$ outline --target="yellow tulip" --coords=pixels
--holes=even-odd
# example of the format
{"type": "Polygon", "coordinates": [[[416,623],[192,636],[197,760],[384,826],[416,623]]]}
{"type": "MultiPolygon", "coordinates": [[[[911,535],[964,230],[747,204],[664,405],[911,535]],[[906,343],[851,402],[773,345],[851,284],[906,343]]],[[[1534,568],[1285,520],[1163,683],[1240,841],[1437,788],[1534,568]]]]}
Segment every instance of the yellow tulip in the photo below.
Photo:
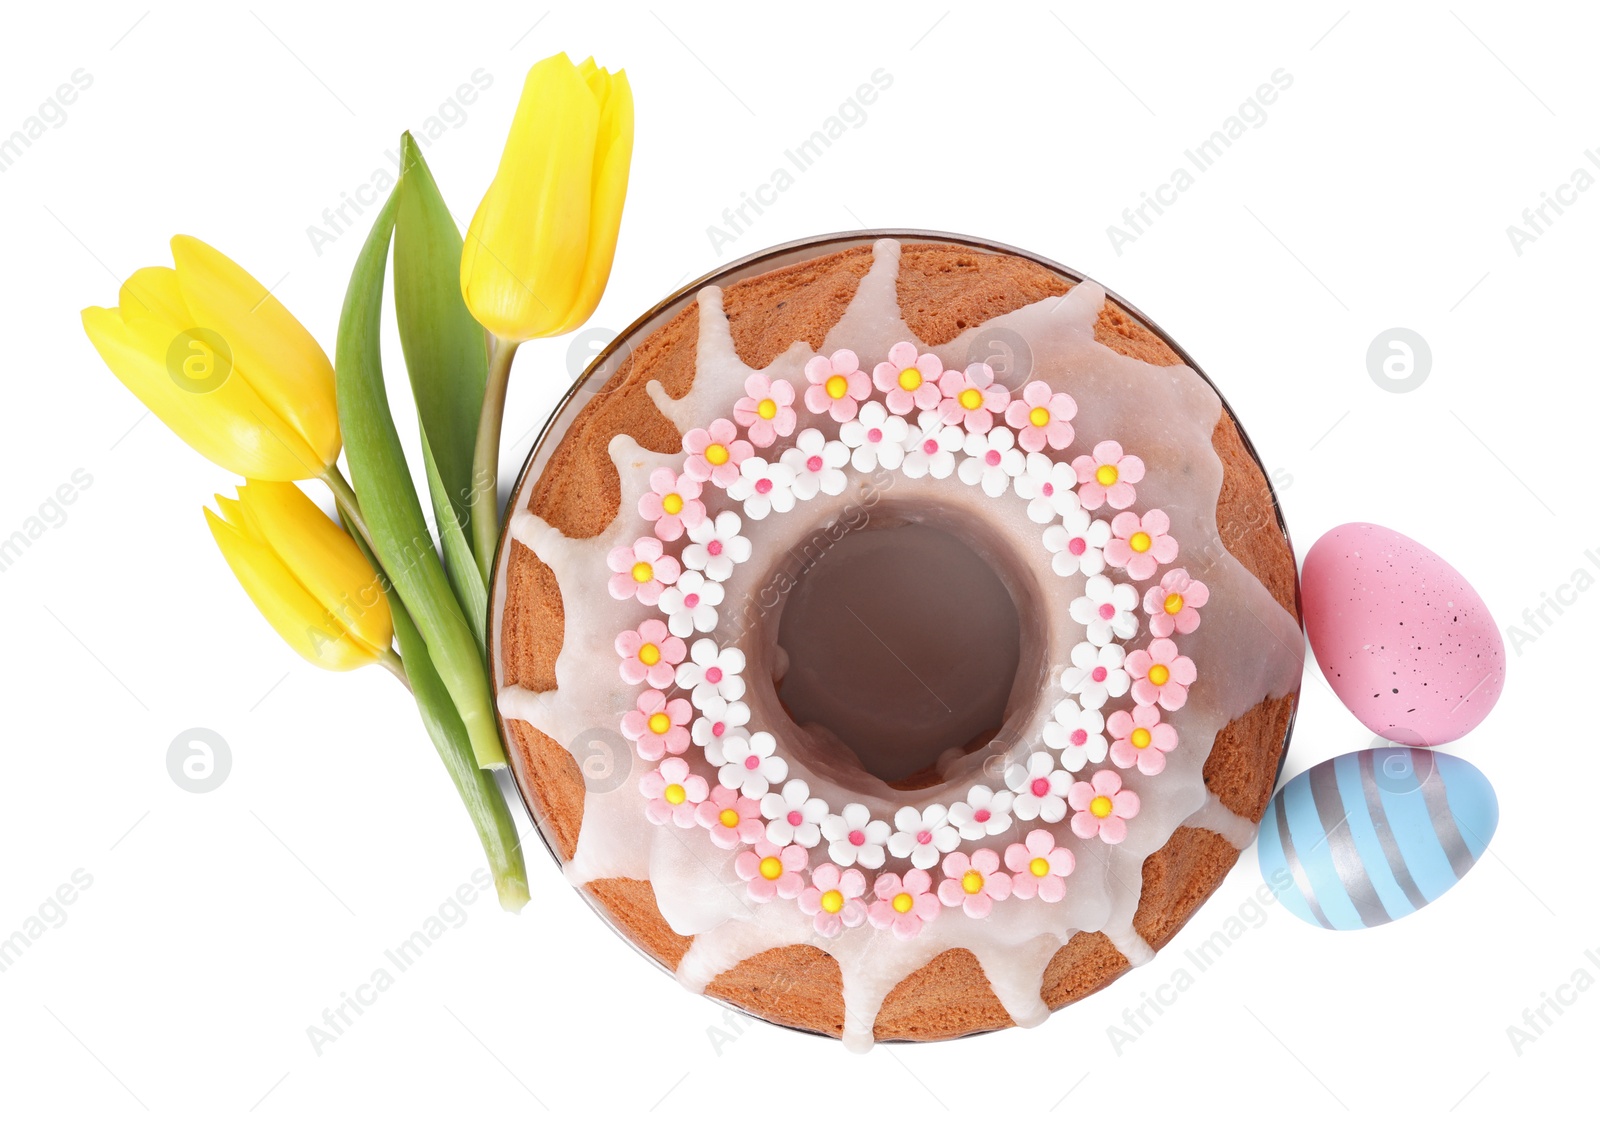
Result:
{"type": "Polygon", "coordinates": [[[380,660],[394,668],[392,618],[381,580],[349,534],[326,515],[293,483],[253,480],[238,488],[236,500],[217,495],[220,513],[204,510],[211,532],[233,572],[264,617],[291,647],[312,663],[327,669],[348,670],[380,660]]]}
{"type": "Polygon", "coordinates": [[[606,285],[612,265],[629,172],[633,140],[633,100],[626,74],[597,68],[592,58],[576,68],[562,53],[537,63],[529,72],[496,175],[475,214],[465,238],[461,266],[461,288],[469,311],[494,335],[511,343],[572,331],[591,315],[606,285]]]}
{"type": "Polygon", "coordinates": [[[150,267],[137,270],[121,288],[116,308],[90,307],[81,312],[85,331],[109,368],[157,417],[201,454],[229,470],[253,479],[287,481],[320,477],[335,461],[341,448],[332,364],[314,338],[255,278],[218,251],[193,237],[177,236],[171,244],[176,268],[150,267]]]}

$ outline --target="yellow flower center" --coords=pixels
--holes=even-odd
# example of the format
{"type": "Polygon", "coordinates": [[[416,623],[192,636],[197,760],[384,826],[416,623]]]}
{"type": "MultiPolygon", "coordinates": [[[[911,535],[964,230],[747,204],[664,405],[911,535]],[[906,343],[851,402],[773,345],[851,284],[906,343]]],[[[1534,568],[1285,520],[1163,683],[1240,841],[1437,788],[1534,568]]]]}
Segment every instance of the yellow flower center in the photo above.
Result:
{"type": "Polygon", "coordinates": [[[1036,877],[1041,878],[1047,875],[1051,869],[1048,860],[1043,857],[1034,857],[1029,863],[1029,872],[1036,877]]]}
{"type": "Polygon", "coordinates": [[[662,498],[662,508],[665,513],[671,515],[677,515],[681,513],[684,507],[684,500],[678,493],[669,493],[662,498]]]}
{"type": "Polygon", "coordinates": [[[769,881],[778,879],[783,874],[783,866],[781,860],[774,856],[769,856],[762,859],[759,864],[760,876],[769,881]]]}
{"type": "Polygon", "coordinates": [[[650,581],[653,577],[653,568],[648,562],[638,561],[633,566],[631,572],[632,578],[638,583],[645,583],[650,581]]]}
{"type": "Polygon", "coordinates": [[[985,881],[983,875],[975,869],[969,869],[961,876],[960,883],[962,889],[966,894],[973,895],[982,891],[985,881]]]}
{"type": "Polygon", "coordinates": [[[1037,406],[1032,408],[1029,414],[1029,422],[1035,427],[1043,427],[1049,424],[1051,419],[1050,411],[1046,408],[1042,406],[1037,406]]]}
{"type": "Polygon", "coordinates": [[[1141,530],[1134,533],[1129,539],[1129,547],[1139,553],[1147,552],[1153,544],[1149,534],[1141,530]]]}
{"type": "Polygon", "coordinates": [[[900,914],[905,914],[911,911],[914,905],[914,900],[911,894],[902,892],[895,895],[891,901],[891,905],[896,912],[900,914]]]}
{"type": "Polygon", "coordinates": [[[667,733],[671,727],[671,720],[665,712],[656,712],[648,718],[648,726],[653,733],[660,735],[667,733]]]}
{"type": "Polygon", "coordinates": [[[1104,487],[1108,487],[1116,483],[1119,477],[1117,468],[1113,465],[1103,464],[1096,469],[1094,477],[1097,483],[1104,487]]]}
{"type": "Polygon", "coordinates": [[[779,406],[773,399],[763,399],[758,405],[756,412],[761,419],[772,420],[777,416],[779,406]]]}
{"type": "Polygon", "coordinates": [[[740,814],[734,809],[730,807],[722,810],[718,816],[718,820],[722,826],[732,829],[740,824],[740,814]]]}
{"type": "Polygon", "coordinates": [[[978,389],[969,387],[960,392],[957,399],[962,408],[970,411],[979,408],[983,403],[983,395],[978,389]]]}
{"type": "Polygon", "coordinates": [[[666,802],[673,805],[678,805],[684,803],[687,797],[686,789],[680,784],[674,783],[666,786],[663,792],[663,796],[666,802]]]}
{"type": "Polygon", "coordinates": [[[1152,738],[1151,734],[1148,729],[1141,727],[1133,730],[1129,738],[1131,744],[1137,749],[1143,750],[1150,745],[1152,738]]]}
{"type": "Polygon", "coordinates": [[[1155,664],[1150,667],[1146,677],[1154,685],[1163,687],[1170,679],[1170,671],[1168,667],[1162,664],[1155,664]]]}
{"type": "Polygon", "coordinates": [[[705,450],[704,454],[707,462],[714,466],[719,466],[728,462],[731,454],[725,445],[718,443],[711,443],[705,450]]]}
{"type": "Polygon", "coordinates": [[[1171,593],[1165,599],[1163,603],[1163,609],[1166,614],[1173,615],[1179,614],[1183,610],[1184,604],[1184,599],[1179,593],[1171,593]]]}
{"type": "Polygon", "coordinates": [[[829,377],[824,385],[825,391],[829,397],[835,400],[843,399],[848,391],[848,380],[842,375],[836,374],[829,377]]]}
{"type": "Polygon", "coordinates": [[[836,914],[841,911],[845,903],[845,898],[842,892],[836,889],[832,889],[823,893],[820,899],[820,906],[823,911],[830,914],[836,914]]]}
{"type": "Polygon", "coordinates": [[[1095,797],[1092,801],[1089,808],[1091,814],[1098,819],[1103,819],[1111,815],[1113,808],[1112,800],[1108,796],[1101,795],[1095,797]]]}
{"type": "Polygon", "coordinates": [[[641,663],[647,666],[654,666],[660,661],[661,655],[660,649],[656,644],[647,642],[640,647],[637,657],[641,663]]]}
{"type": "Polygon", "coordinates": [[[908,367],[901,370],[898,376],[898,383],[901,389],[909,392],[913,392],[920,388],[924,380],[920,369],[913,367],[908,367]]]}

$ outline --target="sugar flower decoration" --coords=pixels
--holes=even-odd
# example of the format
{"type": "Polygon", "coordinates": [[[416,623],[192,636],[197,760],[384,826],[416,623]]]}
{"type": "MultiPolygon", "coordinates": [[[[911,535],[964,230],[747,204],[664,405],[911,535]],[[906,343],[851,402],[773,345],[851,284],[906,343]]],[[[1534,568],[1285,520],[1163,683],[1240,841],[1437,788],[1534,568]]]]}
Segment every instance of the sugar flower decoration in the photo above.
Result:
{"type": "Polygon", "coordinates": [[[726,582],[732,574],[735,566],[749,560],[753,550],[750,541],[741,535],[742,522],[737,513],[723,510],[713,518],[709,518],[688,529],[690,543],[682,549],[682,562],[685,567],[704,572],[709,581],[726,582]]]}
{"type": "Polygon", "coordinates": [[[868,919],[874,928],[891,930],[900,939],[912,939],[921,932],[924,924],[936,919],[940,911],[940,902],[932,890],[931,875],[922,869],[913,869],[902,875],[887,873],[877,877],[873,885],[874,902],[869,906],[868,919]]]}
{"type": "Polygon", "coordinates": [[[680,475],[667,467],[659,467],[649,475],[649,489],[639,498],[638,509],[641,517],[653,522],[655,535],[665,542],[675,541],[683,536],[686,527],[699,524],[706,518],[706,508],[700,497],[702,493],[702,483],[686,473],[680,475]]]}
{"type": "Polygon", "coordinates": [[[1011,892],[1020,899],[1038,898],[1046,902],[1058,902],[1065,897],[1065,878],[1075,870],[1075,857],[1069,849],[1057,845],[1054,836],[1048,831],[1040,829],[1029,832],[1023,842],[1010,844],[1005,851],[1005,864],[1012,874],[1011,892]]]}
{"type": "Polygon", "coordinates": [[[1003,386],[995,384],[993,370],[987,363],[970,364],[965,371],[946,370],[938,380],[942,399],[938,406],[940,418],[946,423],[963,425],[969,433],[985,434],[994,425],[995,414],[1003,414],[1010,402],[1010,391],[1003,386]]]}
{"type": "Polygon", "coordinates": [[[949,822],[956,827],[962,838],[972,840],[1003,833],[1012,826],[1011,812],[1013,794],[1008,790],[996,791],[984,784],[971,787],[965,801],[957,801],[949,808],[949,822]]]}
{"type": "Polygon", "coordinates": [[[1136,493],[1133,485],[1141,481],[1145,470],[1144,462],[1136,456],[1126,455],[1118,442],[1107,440],[1095,445],[1091,454],[1077,457],[1072,462],[1079,484],[1079,498],[1085,510],[1094,511],[1107,504],[1118,511],[1133,505],[1136,493]]]}
{"type": "Polygon", "coordinates": [[[1164,638],[1175,633],[1190,634],[1199,626],[1200,618],[1198,610],[1207,603],[1209,593],[1205,584],[1190,577],[1184,568],[1175,568],[1164,573],[1158,586],[1147,589],[1144,599],[1144,611],[1150,616],[1149,629],[1153,636],[1164,638]]]}
{"type": "Polygon", "coordinates": [[[1015,794],[1013,810],[1017,818],[1023,821],[1041,820],[1048,823],[1060,822],[1065,816],[1067,806],[1064,797],[1072,782],[1071,774],[1057,769],[1055,759],[1047,752],[1039,751],[1031,754],[1025,763],[1012,764],[1005,770],[1005,783],[1015,794]]]}
{"type": "Polygon", "coordinates": [[[809,849],[818,845],[821,839],[820,824],[826,816],[828,807],[824,800],[811,797],[808,784],[802,779],[788,780],[780,791],[770,792],[761,798],[762,816],[767,819],[767,840],[778,845],[796,844],[809,849]]]}
{"type": "Polygon", "coordinates": [[[758,800],[767,794],[772,784],[781,782],[788,776],[788,763],[776,753],[776,742],[771,733],[760,731],[745,737],[724,737],[721,754],[724,761],[718,771],[718,781],[724,787],[739,790],[745,797],[758,800]]]}
{"type": "Polygon", "coordinates": [[[1073,600],[1069,608],[1072,619],[1086,627],[1088,641],[1102,647],[1116,639],[1131,639],[1138,631],[1138,622],[1132,611],[1139,603],[1137,591],[1129,584],[1115,584],[1106,576],[1098,575],[1087,578],[1084,595],[1073,600]]]}
{"type": "Polygon", "coordinates": [[[969,432],[963,443],[964,458],[958,467],[958,478],[969,485],[980,485],[986,494],[996,499],[1010,490],[1013,479],[1021,474],[1025,466],[1025,456],[1015,446],[1016,435],[1008,428],[996,426],[981,434],[969,432]]]}
{"type": "Polygon", "coordinates": [[[646,690],[638,697],[635,709],[623,715],[620,729],[626,737],[636,742],[637,751],[643,759],[653,762],[668,754],[679,755],[687,749],[690,739],[686,725],[692,713],[689,701],[679,696],[669,700],[660,690],[646,690]]]}
{"type": "Polygon", "coordinates": [[[1042,731],[1042,738],[1047,746],[1059,751],[1062,767],[1071,772],[1079,771],[1089,763],[1102,763],[1106,757],[1109,743],[1104,735],[1105,719],[1098,709],[1085,709],[1069,697],[1058,703],[1042,731]]]}
{"type": "Polygon", "coordinates": [[[1105,547],[1104,554],[1108,563],[1125,570],[1133,580],[1144,580],[1153,576],[1159,565],[1172,562],[1178,554],[1178,542],[1166,532],[1170,529],[1170,519],[1162,510],[1154,509],[1141,516],[1130,511],[1119,513],[1111,522],[1112,538],[1105,547]]]}
{"type": "Polygon", "coordinates": [[[745,727],[750,718],[749,707],[742,701],[729,702],[717,697],[713,704],[698,717],[691,728],[691,739],[704,749],[707,760],[717,767],[726,762],[723,753],[725,739],[731,736],[747,738],[748,734],[745,727]]]}
{"type": "Polygon", "coordinates": [[[843,866],[859,865],[864,868],[873,869],[881,868],[886,860],[885,847],[890,835],[889,823],[872,819],[867,806],[857,803],[845,804],[840,813],[827,815],[821,823],[821,834],[829,841],[828,852],[831,861],[843,866]]]}
{"type": "Polygon", "coordinates": [[[1076,695],[1082,708],[1097,710],[1103,708],[1109,698],[1124,696],[1130,690],[1131,678],[1124,668],[1125,652],[1123,647],[1114,643],[1098,646],[1091,642],[1081,642],[1075,645],[1071,653],[1072,664],[1062,674],[1061,685],[1068,692],[1076,695]]]}
{"type": "Polygon", "coordinates": [[[888,847],[892,855],[901,859],[909,858],[917,869],[931,868],[936,865],[941,854],[950,852],[959,844],[960,836],[956,828],[948,822],[948,811],[943,805],[932,804],[919,811],[913,807],[902,807],[896,813],[894,819],[895,832],[888,838],[888,847]]]}
{"type": "Polygon", "coordinates": [[[851,449],[851,462],[857,471],[870,474],[880,467],[892,470],[900,466],[905,456],[909,426],[903,417],[890,415],[880,402],[868,401],[862,405],[857,418],[842,425],[840,431],[840,439],[847,448],[851,449]]]}
{"type": "Polygon", "coordinates": [[[750,845],[760,841],[765,834],[757,802],[724,785],[712,789],[710,796],[696,808],[695,819],[698,825],[707,829],[714,844],[725,849],[732,849],[741,844],[750,845]]]}
{"type": "Polygon", "coordinates": [[[1043,533],[1043,543],[1052,555],[1052,568],[1058,575],[1069,576],[1079,573],[1092,577],[1102,573],[1105,567],[1104,550],[1111,537],[1111,526],[1104,520],[1092,518],[1090,514],[1078,507],[1075,496],[1073,506],[1064,513],[1060,522],[1048,526],[1043,533]]]}
{"type": "Polygon", "coordinates": [[[938,357],[930,353],[920,353],[914,343],[902,341],[890,348],[887,361],[878,363],[873,370],[873,382],[885,395],[889,412],[902,416],[916,410],[935,409],[941,398],[939,380],[944,370],[938,357]]]}
{"type": "Polygon", "coordinates": [[[963,449],[965,434],[961,427],[944,423],[937,412],[929,410],[919,414],[917,427],[909,429],[905,444],[906,454],[900,468],[906,476],[914,479],[929,476],[936,479],[946,478],[953,474],[956,464],[956,453],[963,449]]]}
{"type": "Polygon", "coordinates": [[[1029,503],[1027,509],[1028,517],[1036,523],[1043,525],[1053,522],[1056,518],[1077,512],[1081,508],[1075,491],[1076,475],[1069,464],[1053,460],[1041,451],[1027,454],[1025,468],[1012,482],[1018,496],[1029,503]]]}
{"type": "Polygon", "coordinates": [[[1132,697],[1139,705],[1157,705],[1170,712],[1180,708],[1186,703],[1188,688],[1196,679],[1196,669],[1192,659],[1179,654],[1175,643],[1166,637],[1151,642],[1147,648],[1135,651],[1127,656],[1126,667],[1132,679],[1132,697]]]}
{"type": "Polygon", "coordinates": [[[961,907],[968,917],[981,920],[990,914],[993,902],[1006,899],[1011,895],[1012,883],[1010,875],[1000,871],[1000,857],[992,849],[978,849],[970,856],[961,852],[952,852],[943,859],[942,869],[946,877],[939,885],[938,894],[940,901],[947,907],[961,907]]]}
{"type": "Polygon", "coordinates": [[[780,847],[766,840],[758,840],[753,846],[738,853],[734,863],[735,872],[744,881],[750,898],[759,902],[767,902],[775,898],[794,899],[800,896],[805,886],[802,873],[807,867],[809,854],[804,847],[796,845],[780,847]]]}
{"type": "Polygon", "coordinates": [[[1088,782],[1074,782],[1068,794],[1069,804],[1075,812],[1070,827],[1079,838],[1088,839],[1098,836],[1103,843],[1117,844],[1125,840],[1127,832],[1126,821],[1139,813],[1140,801],[1136,793],[1124,789],[1121,776],[1113,770],[1103,769],[1095,773],[1088,782]]]}
{"type": "Polygon", "coordinates": [[[812,414],[827,414],[836,422],[845,422],[856,416],[859,403],[871,394],[871,378],[860,368],[856,353],[845,348],[827,356],[817,355],[803,368],[809,384],[804,397],[805,405],[812,414]]]}
{"type": "Polygon", "coordinates": [[[796,501],[794,486],[795,474],[793,468],[781,462],[770,462],[753,454],[741,463],[739,477],[727,487],[729,497],[742,503],[747,517],[757,521],[764,519],[770,512],[786,513],[794,508],[796,501]]]}
{"type": "Polygon", "coordinates": [[[724,589],[720,583],[706,579],[703,573],[693,570],[685,570],[679,577],[676,583],[662,592],[657,606],[668,618],[670,630],[675,637],[686,638],[698,631],[704,633],[714,630],[718,622],[717,606],[724,601],[724,589]]]}
{"type": "Polygon", "coordinates": [[[669,634],[667,624],[659,618],[651,618],[642,622],[637,630],[624,630],[615,639],[615,651],[621,659],[620,672],[622,679],[629,685],[648,684],[651,688],[663,690],[673,685],[675,668],[686,656],[686,647],[682,639],[669,634]]]}
{"type": "Polygon", "coordinates": [[[1009,403],[1005,415],[1007,424],[1018,431],[1018,443],[1027,452],[1041,452],[1045,446],[1058,450],[1068,447],[1073,440],[1074,430],[1070,422],[1077,412],[1076,403],[1070,395],[1054,391],[1046,382],[1035,380],[1023,386],[1020,398],[1009,403]]]}
{"type": "Polygon", "coordinates": [[[1153,706],[1137,705],[1130,712],[1122,709],[1112,713],[1107,721],[1107,730],[1114,739],[1109,750],[1112,762],[1121,768],[1136,767],[1144,775],[1156,775],[1165,769],[1165,754],[1177,748],[1178,738],[1175,728],[1162,722],[1159,710],[1153,706]]]}
{"type": "Polygon", "coordinates": [[[770,447],[778,437],[786,437],[795,431],[797,416],[793,404],[795,400],[795,389],[789,382],[781,379],[773,380],[766,374],[757,372],[747,376],[745,383],[745,396],[740,398],[734,406],[734,420],[746,428],[751,444],[758,448],[770,447]]]}
{"type": "Polygon", "coordinates": [[[695,707],[707,712],[712,699],[735,701],[743,697],[745,686],[742,675],[746,662],[743,652],[732,646],[721,648],[712,638],[702,638],[695,641],[689,652],[690,660],[679,665],[674,679],[679,687],[691,691],[695,707]]]}
{"type": "Polygon", "coordinates": [[[802,913],[812,916],[814,929],[824,937],[835,937],[845,928],[859,927],[868,917],[868,909],[862,899],[866,890],[865,876],[856,869],[841,870],[835,865],[824,863],[813,870],[811,886],[803,890],[798,899],[798,906],[802,913]]]}
{"type": "Polygon", "coordinates": [[[687,456],[683,471],[691,478],[726,488],[738,478],[741,462],[754,453],[750,441],[738,438],[735,423],[725,418],[718,418],[705,427],[692,429],[685,433],[682,443],[687,456]]]}
{"type": "Polygon", "coordinates": [[[617,547],[607,554],[607,564],[613,574],[608,580],[608,588],[612,596],[619,600],[637,599],[642,605],[655,606],[667,585],[676,581],[681,571],[679,563],[675,558],[665,554],[662,542],[656,537],[641,537],[630,547],[617,547]]]}
{"type": "Polygon", "coordinates": [[[686,828],[694,826],[698,806],[709,796],[709,785],[705,779],[690,772],[687,762],[678,756],[670,756],[662,760],[659,767],[647,773],[640,781],[640,791],[647,800],[646,817],[656,825],[671,824],[686,828]]]}
{"type": "Polygon", "coordinates": [[[794,446],[782,453],[781,462],[792,474],[792,489],[796,498],[805,501],[812,499],[820,492],[829,495],[839,495],[846,487],[846,477],[841,469],[850,460],[850,449],[839,440],[827,440],[819,429],[807,428],[800,433],[794,446]]]}

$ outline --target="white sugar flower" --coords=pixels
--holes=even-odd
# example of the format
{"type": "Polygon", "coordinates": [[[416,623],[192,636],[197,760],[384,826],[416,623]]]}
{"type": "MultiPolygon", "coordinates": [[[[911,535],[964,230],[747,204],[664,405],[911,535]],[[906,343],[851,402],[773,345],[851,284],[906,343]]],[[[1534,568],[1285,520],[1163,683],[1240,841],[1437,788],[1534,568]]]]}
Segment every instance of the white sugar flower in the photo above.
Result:
{"type": "Polygon", "coordinates": [[[1130,584],[1115,584],[1105,575],[1095,575],[1086,580],[1085,595],[1072,600],[1069,612],[1075,621],[1085,626],[1088,640],[1097,646],[1104,646],[1112,642],[1114,638],[1125,640],[1134,637],[1139,627],[1134,611],[1139,602],[1137,591],[1130,584]]]}
{"type": "Polygon", "coordinates": [[[925,410],[919,414],[917,427],[909,428],[905,443],[906,454],[901,467],[906,476],[913,479],[928,476],[938,479],[948,478],[955,471],[956,453],[963,448],[965,433],[960,425],[948,425],[942,421],[936,410],[925,410]]]}
{"type": "Polygon", "coordinates": [[[1015,816],[1023,821],[1041,820],[1048,823],[1058,822],[1065,818],[1067,808],[1066,795],[1072,784],[1072,777],[1067,771],[1057,770],[1055,759],[1047,752],[1032,753],[1025,764],[1013,764],[1005,770],[1005,783],[1016,795],[1013,805],[1015,816]]]}
{"type": "Polygon", "coordinates": [[[728,736],[724,742],[724,755],[726,762],[718,769],[718,781],[723,787],[738,791],[748,799],[761,799],[769,790],[771,785],[782,782],[788,775],[787,761],[776,755],[776,740],[769,732],[757,732],[746,738],[728,736]]]}
{"type": "Polygon", "coordinates": [[[903,859],[908,858],[917,869],[928,869],[938,863],[941,854],[954,850],[959,843],[960,836],[956,828],[949,824],[947,808],[939,804],[931,804],[919,812],[915,807],[902,807],[896,813],[894,819],[895,832],[888,838],[888,848],[895,857],[903,859]]]}
{"type": "Polygon", "coordinates": [[[717,608],[724,600],[724,589],[720,583],[706,579],[703,573],[690,569],[683,571],[674,585],[663,592],[657,606],[668,618],[669,629],[674,636],[686,638],[695,632],[712,632],[719,622],[717,608]]]}
{"type": "Polygon", "coordinates": [[[862,405],[856,419],[841,425],[840,440],[852,450],[851,463],[860,472],[869,473],[881,467],[892,470],[900,466],[906,454],[905,443],[910,429],[904,417],[890,415],[881,402],[869,401],[862,405]]]}
{"type": "Polygon", "coordinates": [[[1094,576],[1103,572],[1105,565],[1103,550],[1111,537],[1111,528],[1105,520],[1092,518],[1087,512],[1078,508],[1075,495],[1072,504],[1063,515],[1061,521],[1047,527],[1043,534],[1044,545],[1052,554],[1052,567],[1056,573],[1065,576],[1081,573],[1087,576],[1094,576]]]}
{"type": "Polygon", "coordinates": [[[761,798],[761,813],[767,820],[767,840],[776,846],[796,844],[809,849],[819,844],[821,837],[820,824],[827,815],[827,804],[823,799],[810,797],[809,786],[804,780],[794,779],[788,781],[780,791],[770,792],[761,798]]]}
{"type": "Polygon", "coordinates": [[[1016,439],[1014,432],[1005,426],[995,426],[983,433],[968,433],[962,446],[965,456],[958,469],[959,479],[970,485],[981,485],[985,493],[992,497],[998,497],[1011,488],[1012,482],[1024,469],[1026,461],[1023,452],[1015,447],[1016,439]]]}
{"type": "Polygon", "coordinates": [[[1059,751],[1062,766],[1069,771],[1077,772],[1089,763],[1100,763],[1105,759],[1109,746],[1104,734],[1105,718],[1098,708],[1083,708],[1069,697],[1059,702],[1053,712],[1053,719],[1044,725],[1042,737],[1046,745],[1059,751]]]}
{"type": "Polygon", "coordinates": [[[794,470],[781,462],[775,464],[757,456],[749,456],[740,466],[740,475],[728,488],[729,497],[743,503],[746,516],[757,521],[764,519],[771,512],[785,513],[795,507],[794,470]]]}
{"type": "Polygon", "coordinates": [[[869,809],[861,803],[851,803],[844,806],[839,814],[828,814],[821,823],[821,833],[829,842],[829,859],[842,866],[858,865],[868,869],[882,868],[886,860],[885,845],[890,835],[890,825],[884,821],[871,819],[869,809]]]}
{"type": "Polygon", "coordinates": [[[729,702],[717,697],[704,714],[696,719],[690,732],[694,743],[702,747],[708,763],[719,767],[726,762],[724,743],[728,737],[749,738],[746,727],[751,715],[748,706],[742,701],[729,702]]]}
{"type": "Polygon", "coordinates": [[[1027,454],[1025,470],[1014,478],[1013,486],[1018,496],[1029,501],[1027,512],[1031,520],[1042,525],[1079,510],[1080,506],[1075,490],[1076,474],[1070,464],[1054,461],[1041,451],[1027,454]]]}
{"type": "Polygon", "coordinates": [[[682,562],[687,568],[703,571],[708,579],[719,582],[726,582],[732,574],[735,566],[748,560],[753,552],[749,539],[739,535],[743,524],[737,513],[725,510],[714,517],[705,519],[687,531],[690,542],[682,551],[682,562]]]}
{"type": "Polygon", "coordinates": [[[693,705],[706,713],[713,699],[736,701],[744,695],[745,685],[742,675],[746,662],[744,654],[736,647],[719,648],[715,640],[707,637],[696,641],[689,650],[690,659],[680,664],[676,673],[676,683],[680,688],[691,690],[693,705]]]}
{"type": "Polygon", "coordinates": [[[1130,689],[1130,676],[1123,666],[1126,651],[1122,646],[1114,643],[1098,646],[1091,642],[1081,642],[1075,645],[1071,653],[1072,664],[1062,674],[1060,681],[1065,690],[1078,696],[1079,704],[1085,709],[1103,709],[1109,697],[1123,697],[1130,689]]]}
{"type": "Polygon", "coordinates": [[[953,803],[950,808],[949,819],[964,839],[973,840],[1002,833],[1011,827],[1012,821],[1010,813],[1014,798],[1010,791],[996,791],[985,785],[975,785],[970,789],[966,800],[953,803]]]}
{"type": "Polygon", "coordinates": [[[781,464],[789,469],[792,474],[791,486],[795,497],[805,502],[815,497],[819,492],[830,495],[841,494],[846,486],[846,479],[841,468],[849,461],[850,453],[848,448],[838,440],[827,440],[818,429],[808,428],[798,434],[795,446],[782,453],[781,464]]]}

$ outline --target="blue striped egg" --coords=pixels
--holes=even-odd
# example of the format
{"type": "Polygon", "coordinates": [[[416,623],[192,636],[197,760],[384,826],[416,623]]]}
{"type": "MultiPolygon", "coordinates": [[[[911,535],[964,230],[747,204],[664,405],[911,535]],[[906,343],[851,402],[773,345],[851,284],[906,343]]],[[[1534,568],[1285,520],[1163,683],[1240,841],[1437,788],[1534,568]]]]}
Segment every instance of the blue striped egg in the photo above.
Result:
{"type": "Polygon", "coordinates": [[[1485,852],[1498,823],[1498,804],[1491,784],[1477,768],[1454,756],[1426,749],[1386,746],[1349,753],[1323,762],[1294,777],[1273,797],[1261,825],[1257,850],[1262,873],[1288,909],[1306,921],[1325,928],[1345,930],[1373,927],[1412,913],[1454,886],[1485,852]]]}

